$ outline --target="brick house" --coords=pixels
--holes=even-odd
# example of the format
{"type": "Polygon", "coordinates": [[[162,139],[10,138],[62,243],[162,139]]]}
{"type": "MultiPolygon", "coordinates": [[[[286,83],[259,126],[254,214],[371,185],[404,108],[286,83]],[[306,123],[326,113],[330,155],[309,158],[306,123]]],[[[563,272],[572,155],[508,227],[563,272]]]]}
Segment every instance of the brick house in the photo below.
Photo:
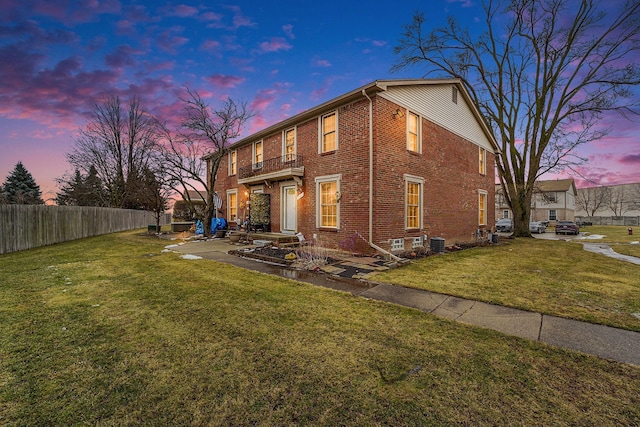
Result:
{"type": "Polygon", "coordinates": [[[494,165],[496,144],[464,88],[458,79],[422,80],[384,80],[376,81],[312,108],[242,139],[231,145],[218,171],[214,190],[223,198],[223,210],[226,220],[242,222],[250,215],[252,224],[271,232],[290,233],[302,232],[306,238],[315,237],[329,246],[340,246],[346,242],[356,242],[354,251],[371,252],[370,243],[388,250],[408,250],[414,245],[423,245],[425,236],[445,238],[447,244],[475,239],[477,230],[491,229],[494,220],[494,165]]]}

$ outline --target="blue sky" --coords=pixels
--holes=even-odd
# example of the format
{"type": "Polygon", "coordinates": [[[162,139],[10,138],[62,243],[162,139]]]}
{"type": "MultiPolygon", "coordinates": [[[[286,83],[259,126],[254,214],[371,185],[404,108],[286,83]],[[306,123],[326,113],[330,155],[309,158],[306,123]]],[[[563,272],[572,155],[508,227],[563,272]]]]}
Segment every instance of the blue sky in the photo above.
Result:
{"type": "MultiPolygon", "coordinates": [[[[442,24],[448,15],[453,15],[473,26],[481,8],[476,0],[448,0],[385,2],[237,1],[202,1],[58,0],[3,0],[0,6],[0,184],[18,161],[22,161],[41,187],[45,199],[55,197],[55,179],[70,171],[64,155],[72,146],[74,136],[101,96],[119,95],[125,99],[135,95],[140,97],[145,108],[162,117],[174,117],[178,108],[178,97],[185,85],[196,90],[212,104],[229,96],[238,101],[245,101],[257,114],[243,132],[243,136],[377,79],[422,77],[422,71],[416,68],[393,74],[389,71],[395,59],[393,52],[405,24],[409,24],[415,11],[423,11],[432,25],[442,24]]],[[[640,125],[636,122],[621,122],[609,139],[584,148],[582,154],[590,158],[589,167],[583,171],[604,184],[640,181],[640,150],[636,136],[640,125]]]]}

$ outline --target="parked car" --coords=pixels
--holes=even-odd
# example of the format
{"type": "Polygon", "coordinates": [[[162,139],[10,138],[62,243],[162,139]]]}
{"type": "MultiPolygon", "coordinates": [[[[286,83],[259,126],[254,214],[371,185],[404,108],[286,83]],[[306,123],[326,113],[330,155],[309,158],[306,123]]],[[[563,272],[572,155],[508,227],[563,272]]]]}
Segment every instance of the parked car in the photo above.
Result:
{"type": "Polygon", "coordinates": [[[571,221],[566,221],[557,221],[555,227],[555,234],[572,234],[579,235],[579,227],[575,222],[571,221]]]}
{"type": "Polygon", "coordinates": [[[546,231],[546,227],[542,222],[532,221],[531,220],[529,227],[531,233],[538,233],[538,234],[547,232],[546,231]]]}
{"type": "Polygon", "coordinates": [[[497,221],[495,227],[497,232],[512,232],[513,230],[513,224],[512,220],[507,218],[504,218],[497,221]]]}

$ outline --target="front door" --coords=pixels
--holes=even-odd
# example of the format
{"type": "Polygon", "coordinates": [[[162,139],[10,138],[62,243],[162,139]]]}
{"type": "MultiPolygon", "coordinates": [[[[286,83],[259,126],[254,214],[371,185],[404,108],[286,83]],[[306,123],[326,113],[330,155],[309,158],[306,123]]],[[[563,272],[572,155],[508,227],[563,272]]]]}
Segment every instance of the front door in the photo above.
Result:
{"type": "Polygon", "coordinates": [[[297,196],[296,185],[292,186],[284,186],[282,192],[283,190],[283,232],[288,232],[295,233],[297,229],[297,196]]]}

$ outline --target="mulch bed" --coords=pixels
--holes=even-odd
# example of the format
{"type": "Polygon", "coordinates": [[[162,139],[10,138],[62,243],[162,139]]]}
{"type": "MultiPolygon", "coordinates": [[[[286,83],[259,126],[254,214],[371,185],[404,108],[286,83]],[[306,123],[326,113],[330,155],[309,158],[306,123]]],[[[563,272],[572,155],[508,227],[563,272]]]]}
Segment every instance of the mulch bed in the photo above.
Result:
{"type": "MultiPolygon", "coordinates": [[[[290,265],[298,261],[297,257],[293,260],[285,258],[289,254],[296,254],[298,250],[289,248],[279,248],[271,246],[267,246],[263,247],[258,247],[251,250],[245,250],[241,249],[233,251],[229,253],[246,257],[259,259],[264,261],[268,261],[283,264],[290,265]]],[[[327,264],[332,264],[340,261],[340,260],[328,257],[327,260],[327,264]]]]}
{"type": "MultiPolygon", "coordinates": [[[[296,254],[298,250],[290,248],[280,248],[272,246],[267,246],[263,247],[258,247],[251,250],[245,250],[241,249],[229,252],[237,255],[285,265],[291,265],[299,259],[287,259],[286,255],[293,253],[296,254]]],[[[412,250],[397,254],[400,258],[411,259],[419,259],[438,254],[425,247],[412,250]]],[[[466,249],[483,246],[494,246],[495,244],[488,242],[474,242],[470,243],[457,244],[445,247],[445,253],[455,252],[466,249]]],[[[340,262],[340,259],[328,258],[327,263],[328,265],[340,262]]]]}

